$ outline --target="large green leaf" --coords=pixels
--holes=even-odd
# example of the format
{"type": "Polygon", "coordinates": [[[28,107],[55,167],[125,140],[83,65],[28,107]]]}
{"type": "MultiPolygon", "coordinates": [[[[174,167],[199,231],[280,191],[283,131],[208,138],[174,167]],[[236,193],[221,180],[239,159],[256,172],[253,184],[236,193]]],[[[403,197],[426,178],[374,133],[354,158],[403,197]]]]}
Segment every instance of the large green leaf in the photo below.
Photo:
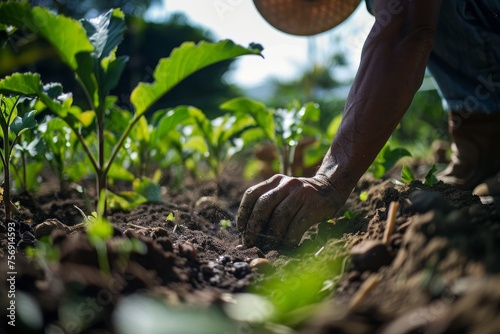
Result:
{"type": "Polygon", "coordinates": [[[34,128],[35,127],[37,123],[35,117],[37,112],[38,111],[34,110],[29,112],[22,116],[23,117],[17,116],[15,117],[13,122],[10,126],[12,131],[17,135],[19,135],[22,131],[34,128]]]}
{"type": "Polygon", "coordinates": [[[110,90],[115,87],[120,78],[128,58],[124,56],[117,58],[115,56],[115,51],[123,39],[123,34],[126,29],[123,12],[118,9],[112,9],[107,12],[94,18],[87,20],[81,20],[82,25],[86,32],[88,38],[95,50],[91,53],[82,53],[77,56],[78,64],[76,71],[79,79],[85,87],[95,107],[99,107],[100,99],[108,95],[110,90]]]}
{"type": "Polygon", "coordinates": [[[106,13],[94,18],[87,20],[81,20],[82,25],[87,33],[88,39],[94,47],[92,54],[93,57],[100,60],[110,55],[116,47],[120,44],[123,39],[123,33],[125,29],[124,15],[122,11],[118,9],[111,9],[106,13]]]}
{"type": "Polygon", "coordinates": [[[257,124],[264,132],[269,139],[274,140],[275,138],[275,126],[272,111],[268,110],[268,109],[264,103],[245,97],[239,97],[227,101],[221,105],[221,109],[249,115],[254,119],[257,124]]]}
{"type": "Polygon", "coordinates": [[[109,92],[112,89],[117,85],[122,74],[126,64],[129,58],[128,56],[122,56],[115,59],[110,60],[108,64],[104,67],[103,65],[102,72],[100,78],[101,92],[104,92],[105,97],[109,92]]]}
{"type": "Polygon", "coordinates": [[[0,93],[14,94],[19,95],[34,96],[38,96],[45,105],[60,117],[64,117],[66,116],[72,101],[70,94],[62,94],[62,87],[58,84],[50,84],[43,86],[39,74],[35,73],[15,73],[12,75],[4,78],[0,80],[0,93]]]}
{"type": "Polygon", "coordinates": [[[56,15],[47,9],[39,7],[30,8],[29,4],[24,2],[9,2],[0,4],[0,21],[5,25],[11,25],[20,28],[27,29],[43,37],[53,45],[58,51],[63,61],[74,70],[78,67],[76,55],[83,52],[91,52],[94,48],[87,38],[86,33],[82,26],[79,22],[61,15],[56,15]]]}
{"type": "Polygon", "coordinates": [[[240,46],[229,40],[225,40],[217,43],[209,43],[203,41],[197,44],[190,42],[185,42],[179,47],[173,50],[170,57],[161,59],[154,71],[154,82],[150,83],[141,82],[133,91],[131,95],[131,102],[135,106],[137,115],[141,115],[155,102],[162,96],[188,76],[205,67],[218,62],[244,55],[260,55],[261,47],[252,45],[247,48],[240,46]]]}
{"type": "Polygon", "coordinates": [[[41,89],[41,82],[40,75],[36,73],[15,73],[12,75],[4,78],[0,80],[0,92],[11,94],[32,96],[33,95],[38,95],[41,89]]]}

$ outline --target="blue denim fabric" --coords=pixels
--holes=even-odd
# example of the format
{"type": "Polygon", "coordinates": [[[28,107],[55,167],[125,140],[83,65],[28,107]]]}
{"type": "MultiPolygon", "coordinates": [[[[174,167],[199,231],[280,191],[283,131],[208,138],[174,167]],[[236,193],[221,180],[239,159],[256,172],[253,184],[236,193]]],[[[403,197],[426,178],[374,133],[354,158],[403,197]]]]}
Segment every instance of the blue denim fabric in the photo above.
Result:
{"type": "MultiPolygon", "coordinates": [[[[487,113],[500,112],[500,0],[443,0],[434,46],[429,59],[428,68],[436,83],[444,104],[445,109],[455,111],[487,113]]],[[[373,0],[366,0],[368,10],[373,14],[373,0]]]]}

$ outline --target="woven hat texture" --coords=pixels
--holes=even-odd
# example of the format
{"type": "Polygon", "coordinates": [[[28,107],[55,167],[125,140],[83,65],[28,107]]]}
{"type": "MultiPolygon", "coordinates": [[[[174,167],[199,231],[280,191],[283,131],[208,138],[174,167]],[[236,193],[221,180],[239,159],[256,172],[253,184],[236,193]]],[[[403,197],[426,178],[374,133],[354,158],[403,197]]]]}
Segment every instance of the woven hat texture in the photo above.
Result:
{"type": "Polygon", "coordinates": [[[361,0],[253,0],[256,8],[267,22],[277,29],[286,33],[294,35],[306,36],[318,34],[331,29],[345,20],[356,9],[361,0]]]}

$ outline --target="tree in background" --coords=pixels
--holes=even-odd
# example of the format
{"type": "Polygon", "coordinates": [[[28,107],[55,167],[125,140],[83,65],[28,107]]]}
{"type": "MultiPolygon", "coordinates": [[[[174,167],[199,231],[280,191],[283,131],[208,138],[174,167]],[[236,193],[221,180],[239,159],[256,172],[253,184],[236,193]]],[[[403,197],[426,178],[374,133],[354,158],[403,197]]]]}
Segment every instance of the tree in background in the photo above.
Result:
{"type": "Polygon", "coordinates": [[[106,11],[111,8],[120,8],[128,16],[142,17],[150,6],[157,4],[161,4],[162,0],[108,0],[104,1],[100,0],[81,0],[77,1],[73,0],[30,0],[29,2],[34,5],[49,8],[54,10],[58,13],[78,19],[81,18],[89,18],[94,17],[106,11]]]}

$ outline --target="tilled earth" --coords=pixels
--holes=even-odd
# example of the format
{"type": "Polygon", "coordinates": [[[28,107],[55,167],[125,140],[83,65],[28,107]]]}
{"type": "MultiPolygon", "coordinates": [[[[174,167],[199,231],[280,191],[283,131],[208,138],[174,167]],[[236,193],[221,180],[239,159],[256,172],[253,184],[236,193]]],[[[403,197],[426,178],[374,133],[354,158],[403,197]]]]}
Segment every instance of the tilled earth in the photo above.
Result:
{"type": "Polygon", "coordinates": [[[199,333],[500,333],[500,277],[500,204],[481,204],[480,198],[441,183],[431,187],[415,181],[408,185],[396,185],[389,181],[379,181],[364,177],[332,223],[322,223],[311,229],[297,251],[239,249],[240,238],[235,227],[234,218],[242,193],[250,184],[240,178],[225,178],[217,185],[212,182],[189,182],[182,190],[166,192],[165,202],[142,205],[129,212],[112,212],[109,217],[114,226],[114,236],[101,247],[85,233],[78,207],[85,211],[86,203],[79,192],[50,194],[36,197],[19,196],[20,211],[16,218],[16,245],[15,276],[16,328],[8,325],[10,285],[7,264],[7,231],[0,226],[1,251],[1,293],[2,333],[199,333]],[[345,258],[336,276],[324,281],[325,287],[318,291],[304,289],[310,282],[302,278],[301,273],[311,273],[314,259],[322,262],[318,269],[345,258]],[[273,315],[279,307],[265,304],[266,298],[273,301],[287,299],[278,294],[297,294],[299,307],[273,315]],[[386,243],[381,243],[386,232],[388,209],[392,201],[399,203],[393,232],[386,243]],[[378,242],[377,246],[349,256],[350,252],[370,243],[378,242]],[[37,245],[38,251],[29,258],[25,254],[30,245],[37,245]],[[282,282],[286,289],[266,284],[271,281],[282,282]],[[250,307],[246,310],[233,311],[238,303],[250,307]],[[360,201],[359,193],[368,192],[368,200],[360,201]],[[256,293],[264,297],[247,302],[256,293]],[[310,300],[309,304],[301,305],[300,300],[310,300]],[[290,283],[290,274],[297,278],[290,283]]]}

